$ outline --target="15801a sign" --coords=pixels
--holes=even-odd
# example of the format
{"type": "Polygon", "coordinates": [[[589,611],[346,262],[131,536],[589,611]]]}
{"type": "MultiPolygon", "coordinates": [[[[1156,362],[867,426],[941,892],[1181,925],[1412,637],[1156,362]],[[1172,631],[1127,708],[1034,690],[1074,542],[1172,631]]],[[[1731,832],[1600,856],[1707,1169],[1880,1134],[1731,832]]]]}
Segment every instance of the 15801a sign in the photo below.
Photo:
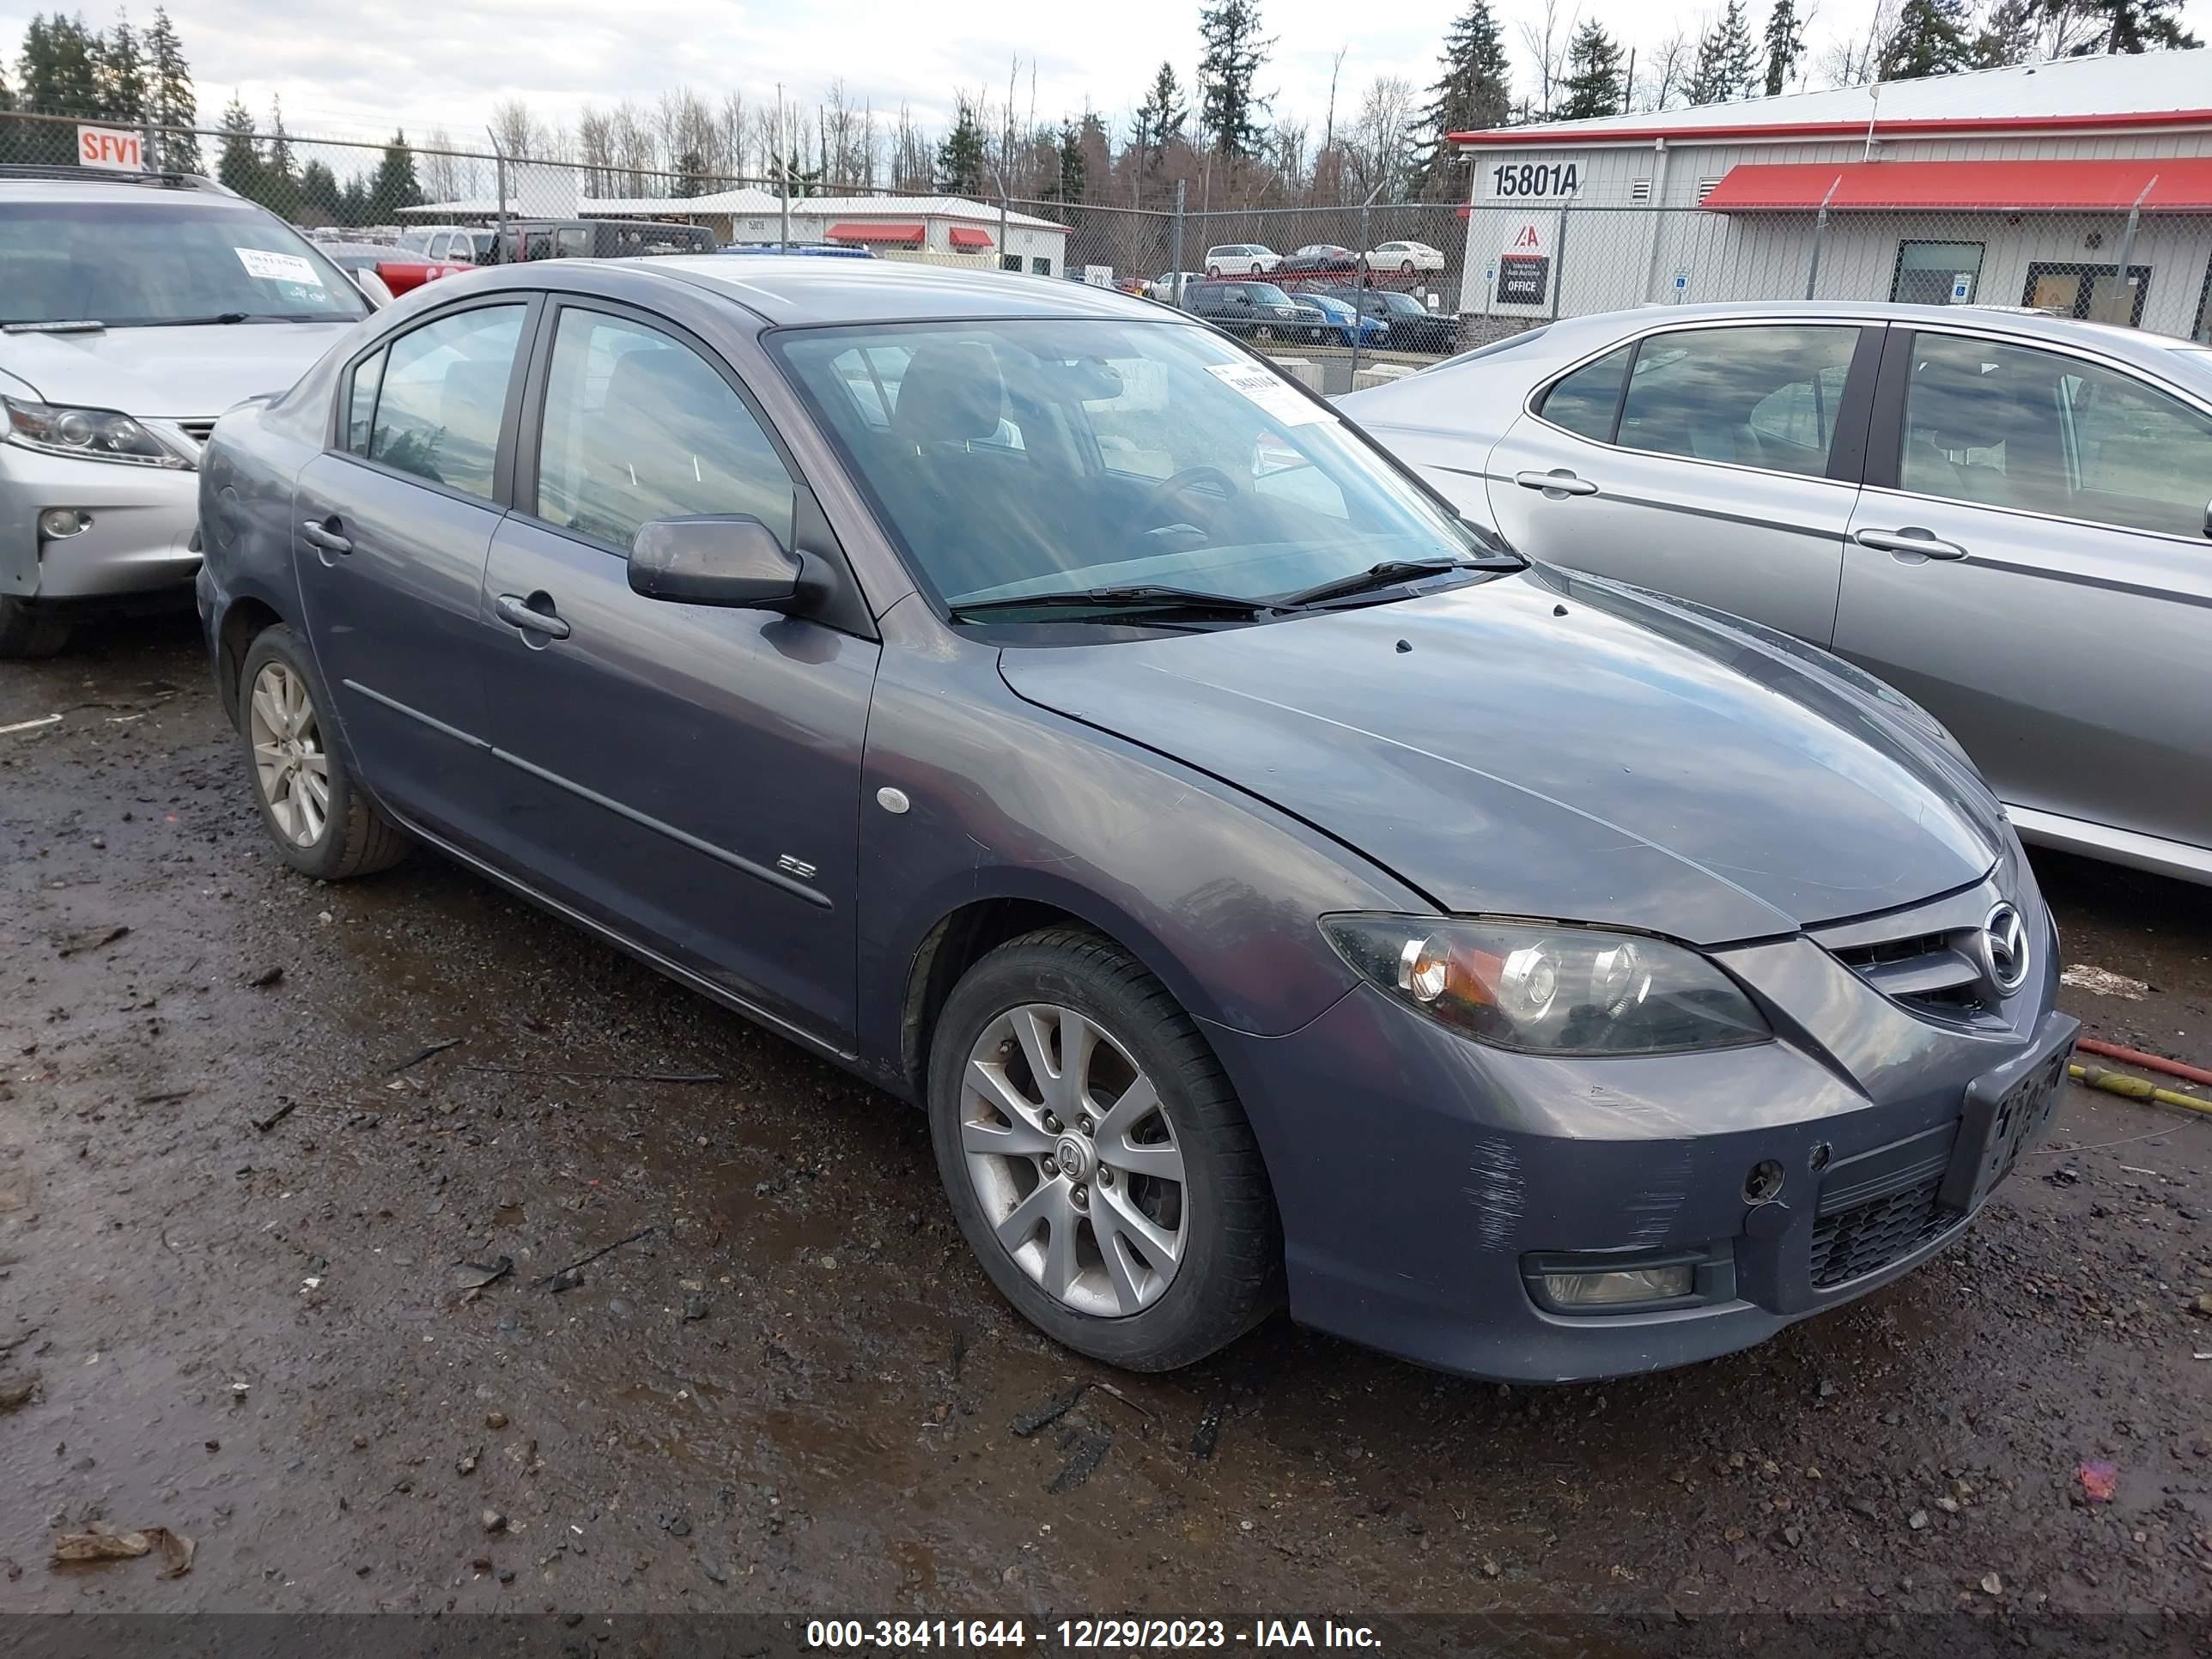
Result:
{"type": "Polygon", "coordinates": [[[1502,198],[1558,198],[1576,196],[1579,188],[1579,165],[1575,162],[1522,161],[1501,163],[1488,169],[1492,196],[1502,198]]]}

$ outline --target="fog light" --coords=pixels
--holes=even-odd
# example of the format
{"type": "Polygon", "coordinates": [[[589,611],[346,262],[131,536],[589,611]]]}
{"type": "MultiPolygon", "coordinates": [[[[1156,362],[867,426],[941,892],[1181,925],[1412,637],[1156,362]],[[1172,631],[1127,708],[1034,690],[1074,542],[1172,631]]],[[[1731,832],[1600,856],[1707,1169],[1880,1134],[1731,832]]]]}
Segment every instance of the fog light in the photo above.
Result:
{"type": "Polygon", "coordinates": [[[1694,1291],[1694,1267],[1690,1263],[1669,1266],[1589,1273],[1546,1272],[1541,1278],[1548,1298],[1562,1309],[1597,1308],[1686,1297],[1694,1291]]]}
{"type": "Polygon", "coordinates": [[[91,526],[93,520],[89,514],[77,509],[61,507],[47,508],[40,514],[39,524],[40,533],[48,539],[64,539],[81,533],[91,526]]]}

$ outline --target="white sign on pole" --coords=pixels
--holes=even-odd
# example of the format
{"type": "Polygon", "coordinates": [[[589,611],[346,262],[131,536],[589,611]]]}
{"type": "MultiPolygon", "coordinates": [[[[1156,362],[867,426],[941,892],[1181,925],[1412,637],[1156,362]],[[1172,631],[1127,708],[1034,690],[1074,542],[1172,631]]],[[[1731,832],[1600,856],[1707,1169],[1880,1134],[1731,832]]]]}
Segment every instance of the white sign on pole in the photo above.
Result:
{"type": "Polygon", "coordinates": [[[80,165],[112,170],[138,172],[144,171],[143,135],[133,131],[79,124],[77,127],[77,159],[80,165]]]}
{"type": "Polygon", "coordinates": [[[1951,303],[1960,304],[1968,303],[1972,296],[1972,274],[1969,272],[1954,273],[1950,292],[1951,303]]]}

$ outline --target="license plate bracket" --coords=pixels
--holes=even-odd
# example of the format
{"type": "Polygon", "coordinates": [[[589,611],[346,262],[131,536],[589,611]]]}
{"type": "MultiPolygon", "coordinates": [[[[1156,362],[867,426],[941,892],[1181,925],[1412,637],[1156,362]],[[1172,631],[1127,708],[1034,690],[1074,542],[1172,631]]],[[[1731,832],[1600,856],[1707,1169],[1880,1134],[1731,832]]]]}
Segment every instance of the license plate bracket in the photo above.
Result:
{"type": "Polygon", "coordinates": [[[1971,1214],[1980,1207],[1992,1189],[2009,1174],[2020,1158],[2045,1133],[2058,1100],[2080,1023],[2067,1016],[2055,1016],[2034,1048],[1969,1083],[1959,1138],[1943,1180],[1938,1200],[1947,1208],[1971,1214]]]}

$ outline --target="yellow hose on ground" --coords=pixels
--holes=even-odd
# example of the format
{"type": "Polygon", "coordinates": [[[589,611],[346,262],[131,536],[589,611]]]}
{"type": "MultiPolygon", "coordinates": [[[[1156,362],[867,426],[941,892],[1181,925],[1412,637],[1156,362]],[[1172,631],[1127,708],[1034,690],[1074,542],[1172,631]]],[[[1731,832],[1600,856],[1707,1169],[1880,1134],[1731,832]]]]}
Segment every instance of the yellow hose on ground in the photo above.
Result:
{"type": "Polygon", "coordinates": [[[2144,1079],[2098,1066],[2071,1063],[2068,1068],[2069,1077],[2092,1088],[2130,1097],[2212,1115],[2212,1101],[2160,1086],[2144,1079]]]}

